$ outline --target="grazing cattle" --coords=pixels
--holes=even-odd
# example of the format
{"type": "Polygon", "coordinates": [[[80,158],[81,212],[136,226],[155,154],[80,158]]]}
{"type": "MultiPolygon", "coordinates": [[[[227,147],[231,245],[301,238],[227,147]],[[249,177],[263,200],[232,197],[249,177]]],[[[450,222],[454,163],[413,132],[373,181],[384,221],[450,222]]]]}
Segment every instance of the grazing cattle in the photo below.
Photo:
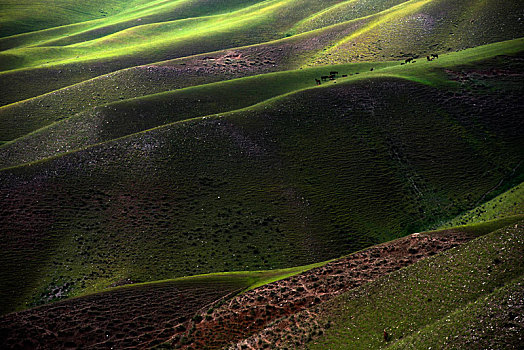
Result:
{"type": "Polygon", "coordinates": [[[430,58],[430,57],[431,56],[427,56],[427,61],[431,61],[434,59],[430,58]]]}
{"type": "Polygon", "coordinates": [[[431,54],[431,57],[434,58],[438,59],[439,58],[438,54],[431,54]]]}
{"type": "Polygon", "coordinates": [[[329,74],[333,76],[339,75],[338,74],[338,72],[336,71],[331,71],[329,74]]]}
{"type": "Polygon", "coordinates": [[[401,62],[401,65],[405,65],[405,63],[403,62],[401,62]]]}
{"type": "Polygon", "coordinates": [[[329,78],[329,76],[321,76],[321,80],[323,81],[327,81],[329,78]]]}
{"type": "Polygon", "coordinates": [[[371,71],[375,70],[374,69],[373,66],[370,70],[371,71]]]}
{"type": "Polygon", "coordinates": [[[344,78],[347,77],[347,74],[345,74],[341,76],[344,78]]]}
{"type": "Polygon", "coordinates": [[[413,59],[414,58],[409,58],[405,60],[405,63],[410,63],[413,59]]]}
{"type": "Polygon", "coordinates": [[[321,81],[317,79],[315,79],[317,85],[321,85],[321,81]]]}

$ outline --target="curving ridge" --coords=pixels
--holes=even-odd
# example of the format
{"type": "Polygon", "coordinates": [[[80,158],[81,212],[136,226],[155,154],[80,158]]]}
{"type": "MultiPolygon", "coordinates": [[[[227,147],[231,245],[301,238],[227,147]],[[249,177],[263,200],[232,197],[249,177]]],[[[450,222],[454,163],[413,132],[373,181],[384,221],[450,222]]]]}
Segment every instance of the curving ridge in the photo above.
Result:
{"type": "MultiPolygon", "coordinates": [[[[363,323],[361,347],[427,347],[443,343],[431,335],[449,328],[442,317],[449,317],[462,332],[461,316],[478,329],[472,315],[482,315],[493,302],[504,306],[496,317],[522,333],[509,317],[514,311],[501,296],[519,295],[521,270],[515,262],[521,251],[522,233],[523,125],[524,29],[519,1],[383,0],[179,0],[133,1],[103,0],[80,4],[59,0],[54,11],[40,1],[6,2],[0,20],[0,238],[0,347],[72,348],[77,347],[187,348],[342,347],[354,335],[345,305],[352,304],[363,323]],[[392,301],[382,291],[420,286],[399,286],[435,262],[458,272],[456,277],[435,273],[433,277],[449,279],[449,287],[472,271],[483,271],[473,289],[454,288],[439,302],[444,313],[426,313],[429,318],[381,316],[365,308],[367,293],[384,305],[392,301]],[[455,228],[449,231],[410,235],[442,226],[455,228]],[[480,242],[506,247],[505,252],[487,249],[480,242]],[[478,251],[482,267],[467,260],[478,251]],[[467,266],[444,261],[447,257],[467,261],[467,266]],[[396,322],[394,329],[375,320],[396,322]],[[495,289],[481,290],[483,280],[495,289]],[[480,236],[461,248],[455,245],[480,236]],[[112,288],[132,281],[135,286],[112,288]]],[[[429,310],[436,300],[416,300],[395,294],[409,309],[416,303],[429,310]]],[[[462,333],[461,344],[477,344],[462,333]]],[[[486,347],[497,347],[498,335],[486,347]]]]}
{"type": "MultiPolygon", "coordinates": [[[[2,147],[4,153],[0,157],[0,168],[5,168],[39,160],[99,143],[174,122],[244,108],[278,96],[313,87],[311,81],[333,70],[348,72],[349,77],[338,81],[348,83],[354,80],[385,75],[418,80],[430,70],[434,73],[437,69],[441,71],[454,66],[458,57],[463,65],[498,55],[502,52],[509,54],[519,50],[523,40],[516,40],[484,46],[480,49],[469,49],[459,55],[441,54],[439,61],[415,66],[399,66],[398,62],[388,62],[341,65],[268,74],[258,74],[254,77],[237,79],[185,88],[180,88],[167,92],[136,97],[96,107],[101,102],[101,95],[92,90],[90,86],[100,87],[106,83],[117,84],[120,80],[124,85],[113,91],[113,98],[120,94],[120,100],[128,93],[137,95],[137,89],[126,86],[130,79],[121,76],[134,74],[124,70],[121,75],[107,76],[49,94],[39,98],[0,108],[0,116],[8,123],[12,123],[13,127],[5,129],[0,135],[0,139],[16,139],[2,147]],[[85,104],[94,105],[89,107],[88,111],[67,117],[85,104]],[[21,113],[34,113],[38,110],[38,115],[29,119],[21,113]],[[64,99],[71,99],[70,108],[66,108],[63,103],[64,99]],[[79,95],[86,90],[91,90],[91,95],[79,95]]],[[[142,85],[140,90],[148,88],[166,89],[161,78],[142,85]]],[[[141,69],[157,76],[163,70],[158,66],[148,66],[141,69]]],[[[225,61],[237,54],[244,63],[250,59],[241,52],[225,54],[225,61]]],[[[163,79],[179,72],[168,69],[163,79]]],[[[213,56],[206,56],[204,61],[217,61],[213,56]]],[[[427,75],[424,82],[432,84],[431,76],[427,75]]],[[[110,95],[104,95],[106,103],[110,95]]]]}
{"type": "MultiPolygon", "coordinates": [[[[236,12],[219,14],[213,25],[203,24],[192,28],[189,32],[177,30],[173,35],[167,35],[162,27],[147,31],[148,41],[137,40],[136,45],[129,45],[130,38],[150,25],[132,27],[133,32],[109,34],[103,31],[83,38],[87,43],[82,45],[50,46],[40,43],[36,46],[24,43],[16,44],[0,53],[0,67],[4,68],[0,80],[10,89],[1,89],[0,103],[4,105],[32,97],[124,68],[224,49],[253,44],[260,44],[294,34],[293,25],[340,1],[281,0],[277,1],[266,1],[241,9],[235,8],[236,1],[219,2],[226,8],[229,4],[236,12]],[[102,48],[95,43],[108,35],[115,49],[98,51],[102,48]],[[229,17],[234,18],[238,26],[229,24],[229,17]]],[[[388,1],[378,1],[360,0],[358,4],[374,14],[344,22],[328,22],[329,26],[283,42],[289,44],[279,47],[294,58],[294,66],[385,60],[430,52],[446,52],[520,37],[523,30],[521,22],[518,18],[519,9],[518,2],[511,1],[500,4],[491,0],[483,5],[463,4],[459,6],[448,0],[410,1],[376,12],[390,5],[388,1]],[[305,49],[298,52],[288,52],[296,43],[304,40],[309,43],[305,49]]],[[[197,2],[190,2],[195,9],[202,9],[197,2]]],[[[266,60],[274,60],[274,55],[268,53],[266,60]]],[[[58,38],[65,36],[61,31],[54,36],[58,38]]]]}

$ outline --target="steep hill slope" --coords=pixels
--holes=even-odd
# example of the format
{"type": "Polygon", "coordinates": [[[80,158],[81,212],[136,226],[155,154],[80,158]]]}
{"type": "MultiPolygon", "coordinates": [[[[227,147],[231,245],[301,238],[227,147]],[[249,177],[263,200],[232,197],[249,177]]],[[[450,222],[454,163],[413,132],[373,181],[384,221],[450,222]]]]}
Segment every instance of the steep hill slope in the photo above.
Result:
{"type": "MultiPolygon", "coordinates": [[[[517,313],[522,310],[523,280],[523,270],[520,262],[524,247],[523,227],[521,221],[460,246],[423,260],[351,290],[317,306],[292,315],[279,318],[256,335],[229,346],[230,349],[263,348],[285,349],[290,348],[322,349],[373,348],[413,349],[430,348],[484,348],[519,349],[524,328],[517,313]]],[[[380,264],[380,257],[374,260],[380,264]]]]}
{"type": "Polygon", "coordinates": [[[0,347],[88,348],[123,347],[170,347],[295,348],[345,348],[349,342],[360,348],[410,348],[451,346],[445,335],[452,334],[459,347],[513,346],[524,331],[514,314],[523,307],[508,300],[522,297],[524,142],[524,8],[521,1],[469,0],[123,0],[70,1],[6,0],[0,6],[0,318],[0,347]],[[489,309],[498,304],[502,307],[494,314],[489,309]],[[488,340],[472,332],[489,333],[488,340]],[[437,228],[450,230],[416,233],[437,228]]]}
{"type": "Polygon", "coordinates": [[[494,68],[499,63],[516,70],[502,74],[481,73],[473,66],[447,70],[448,76],[455,80],[458,74],[476,76],[475,80],[464,80],[459,88],[433,87],[403,79],[377,76],[301,91],[241,111],[180,122],[101,144],[43,161],[2,171],[2,227],[11,234],[1,242],[2,255],[2,298],[10,301],[12,309],[49,300],[44,295],[57,288],[65,288],[63,296],[95,291],[121,279],[148,281],[214,271],[277,268],[317,262],[419,230],[471,207],[493,189],[521,173],[522,145],[521,94],[519,56],[508,56],[487,61],[494,68]]]}
{"type": "MultiPolygon", "coordinates": [[[[405,281],[425,267],[424,259],[465,244],[461,252],[450,251],[445,257],[454,256],[460,265],[453,266],[455,259],[435,258],[442,264],[441,268],[467,273],[473,267],[461,257],[472,251],[470,240],[503,227],[512,227],[521,220],[522,216],[478,225],[412,235],[337,259],[319,264],[278,271],[245,272],[198,276],[154,283],[126,286],[0,317],[0,344],[7,347],[24,346],[51,348],[68,348],[80,345],[90,348],[117,347],[149,347],[170,340],[157,348],[219,348],[239,342],[236,348],[279,348],[286,343],[294,348],[313,338],[316,342],[326,329],[326,309],[328,315],[341,311],[339,305],[340,299],[355,295],[362,297],[362,289],[367,290],[374,284],[382,284],[401,272],[405,281]]],[[[520,294],[522,289],[519,284],[512,284],[511,279],[520,271],[517,265],[511,265],[521,249],[522,242],[517,239],[506,242],[504,253],[496,258],[493,267],[488,268],[491,276],[486,288],[507,283],[508,287],[490,295],[490,304],[498,302],[507,289],[520,294]]],[[[449,316],[454,318],[457,313],[468,320],[485,310],[481,306],[461,308],[449,316]]],[[[453,298],[475,298],[476,285],[467,292],[454,291],[453,298]]],[[[497,315],[499,323],[505,321],[513,308],[505,307],[497,315]]],[[[495,245],[503,238],[497,233],[481,239],[495,245]]],[[[415,334],[408,337],[409,343],[426,339],[415,334]]],[[[496,336],[508,343],[507,335],[496,330],[496,336]]],[[[448,307],[449,298],[437,302],[448,307]]],[[[517,232],[510,237],[523,238],[517,232]]],[[[406,346],[406,341],[402,340],[397,345],[406,346]]],[[[481,251],[481,255],[484,259],[487,252],[481,251]]]]}
{"type": "MultiPolygon", "coordinates": [[[[519,39],[466,50],[462,52],[443,55],[436,61],[401,66],[395,62],[352,64],[282,72],[186,88],[154,95],[150,95],[110,104],[102,107],[91,107],[85,112],[66,118],[72,109],[81,108],[76,101],[68,110],[62,99],[68,96],[67,102],[81,100],[80,104],[103,103],[101,99],[85,95],[81,99],[77,89],[69,88],[64,93],[47,95],[43,98],[0,108],[0,114],[5,126],[4,130],[0,130],[0,139],[14,141],[1,147],[0,168],[14,166],[67,152],[172,122],[239,109],[281,95],[302,89],[315,87],[314,80],[326,75],[331,71],[340,71],[339,77],[344,73],[350,76],[338,81],[346,83],[366,77],[389,76],[401,77],[434,85],[451,85],[455,83],[447,77],[449,68],[459,69],[457,63],[464,65],[460,69],[479,69],[483,65],[488,69],[498,68],[519,71],[519,58],[502,58],[497,62],[486,61],[501,54],[512,55],[522,50],[523,40],[519,39]],[[31,132],[27,137],[22,135],[31,132]],[[24,113],[35,114],[28,116],[24,113]]],[[[117,88],[113,96],[126,93],[117,88]]],[[[96,79],[97,86],[104,84],[96,79]]]]}
{"type": "Polygon", "coordinates": [[[481,222],[514,215],[520,214],[524,212],[524,201],[522,200],[524,197],[524,184],[520,182],[520,184],[503,193],[489,201],[457,217],[443,225],[440,227],[453,227],[459,225],[463,225],[481,222]]]}

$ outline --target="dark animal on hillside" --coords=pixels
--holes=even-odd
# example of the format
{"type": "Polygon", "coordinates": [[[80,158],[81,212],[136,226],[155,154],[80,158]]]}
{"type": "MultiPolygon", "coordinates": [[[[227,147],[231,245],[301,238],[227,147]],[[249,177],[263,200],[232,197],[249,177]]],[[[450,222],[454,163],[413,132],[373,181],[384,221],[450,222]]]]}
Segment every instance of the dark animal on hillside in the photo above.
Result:
{"type": "Polygon", "coordinates": [[[416,63],[416,61],[414,60],[410,63],[416,63]]]}
{"type": "Polygon", "coordinates": [[[405,63],[409,63],[414,60],[413,59],[413,58],[409,58],[405,60],[405,63]]]}
{"type": "Polygon", "coordinates": [[[431,56],[427,56],[427,61],[431,61],[434,59],[430,58],[430,57],[431,56]]]}
{"type": "Polygon", "coordinates": [[[317,85],[321,85],[321,81],[317,79],[315,79],[317,85]]]}
{"type": "Polygon", "coordinates": [[[347,74],[343,74],[345,75],[342,75],[342,77],[347,77],[347,74]]]}
{"type": "Polygon", "coordinates": [[[438,54],[431,54],[431,57],[434,58],[438,59],[439,58],[438,54]]]}
{"type": "Polygon", "coordinates": [[[329,76],[321,76],[321,80],[324,81],[328,80],[329,78],[329,76]]]}
{"type": "Polygon", "coordinates": [[[405,63],[403,62],[401,62],[401,65],[405,65],[405,63]]]}
{"type": "Polygon", "coordinates": [[[338,76],[338,72],[336,71],[332,71],[328,74],[336,76],[337,74],[338,76]]]}
{"type": "Polygon", "coordinates": [[[374,69],[373,66],[370,70],[371,71],[375,70],[374,69]]]}

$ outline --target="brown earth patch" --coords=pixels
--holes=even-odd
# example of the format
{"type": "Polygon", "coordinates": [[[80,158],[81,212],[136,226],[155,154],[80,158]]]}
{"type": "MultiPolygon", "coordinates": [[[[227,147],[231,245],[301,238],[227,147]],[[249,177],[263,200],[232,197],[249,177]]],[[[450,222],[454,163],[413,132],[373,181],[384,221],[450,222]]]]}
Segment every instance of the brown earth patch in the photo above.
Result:
{"type": "Polygon", "coordinates": [[[241,286],[232,282],[207,284],[186,282],[169,282],[120,289],[73,299],[6,315],[0,318],[0,349],[127,349],[147,348],[165,341],[170,338],[175,330],[188,320],[198,310],[237,291],[241,286]]]}
{"type": "MultiPolygon", "coordinates": [[[[185,324],[186,331],[176,333],[171,339],[169,344],[175,348],[196,349],[214,349],[237,343],[233,348],[242,349],[264,348],[278,346],[283,340],[279,335],[292,327],[299,327],[292,316],[288,317],[332,298],[338,295],[423,259],[471,240],[475,236],[462,232],[449,230],[437,233],[416,234],[367,249],[295,276],[269,284],[235,297],[218,307],[209,309],[185,324]],[[271,328],[263,334],[246,340],[245,339],[267,328],[271,323],[271,328]]],[[[301,337],[300,328],[288,333],[301,337]]],[[[299,317],[306,317],[307,312],[299,317]]],[[[286,338],[286,344],[291,341],[286,338]]]]}

